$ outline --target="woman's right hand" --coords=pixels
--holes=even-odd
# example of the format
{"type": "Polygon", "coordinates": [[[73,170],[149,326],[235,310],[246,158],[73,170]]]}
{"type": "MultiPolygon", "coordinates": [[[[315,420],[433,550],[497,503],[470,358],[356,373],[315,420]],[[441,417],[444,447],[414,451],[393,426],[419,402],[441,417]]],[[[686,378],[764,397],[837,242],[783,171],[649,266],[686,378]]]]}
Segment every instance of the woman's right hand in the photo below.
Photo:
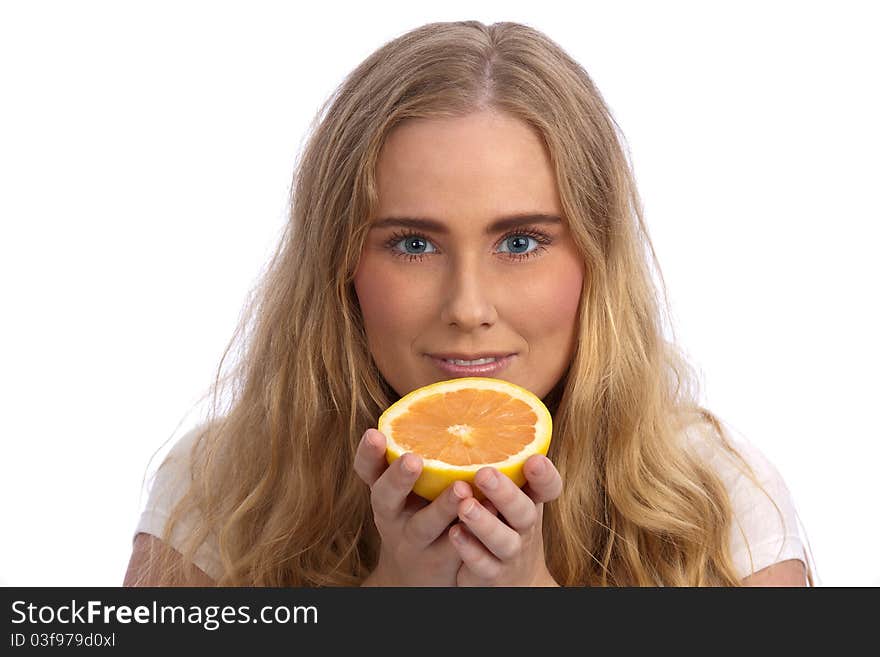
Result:
{"type": "Polygon", "coordinates": [[[411,491],[422,469],[422,459],[417,455],[408,452],[389,466],[385,457],[386,437],[376,429],[368,429],[357,448],[353,470],[371,488],[371,504],[376,525],[381,537],[381,547],[378,565],[372,574],[365,580],[364,585],[383,586],[456,586],[457,574],[462,563],[457,551],[450,541],[448,530],[450,523],[458,520],[459,502],[473,496],[472,488],[465,482],[458,481],[448,487],[436,499],[429,503],[411,491]]]}

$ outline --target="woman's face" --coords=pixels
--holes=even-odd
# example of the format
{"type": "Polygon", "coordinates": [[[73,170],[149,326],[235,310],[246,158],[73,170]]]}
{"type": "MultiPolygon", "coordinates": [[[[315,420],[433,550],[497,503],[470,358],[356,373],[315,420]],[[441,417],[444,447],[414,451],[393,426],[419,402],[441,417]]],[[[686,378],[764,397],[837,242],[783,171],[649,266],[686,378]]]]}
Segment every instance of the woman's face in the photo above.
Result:
{"type": "Polygon", "coordinates": [[[528,214],[562,217],[555,177],[542,139],[526,123],[503,114],[485,110],[463,118],[407,121],[392,130],[381,150],[377,167],[378,203],[354,279],[371,353],[382,375],[400,396],[430,383],[462,376],[490,376],[518,384],[543,398],[563,376],[571,360],[576,341],[576,320],[585,269],[564,221],[527,219],[501,227],[494,224],[528,214]],[[442,356],[470,360],[489,355],[497,357],[512,355],[499,370],[464,372],[442,362],[442,356]]]}

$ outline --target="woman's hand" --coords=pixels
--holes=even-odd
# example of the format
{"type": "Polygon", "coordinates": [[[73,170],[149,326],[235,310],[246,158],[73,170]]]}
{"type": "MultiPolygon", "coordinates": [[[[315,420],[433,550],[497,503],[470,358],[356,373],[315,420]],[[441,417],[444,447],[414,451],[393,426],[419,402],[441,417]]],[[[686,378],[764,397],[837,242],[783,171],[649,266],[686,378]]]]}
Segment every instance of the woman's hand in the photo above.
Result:
{"type": "Polygon", "coordinates": [[[489,500],[483,504],[472,498],[462,500],[458,506],[458,514],[464,525],[453,526],[448,533],[463,563],[457,577],[458,586],[558,586],[546,567],[542,531],[543,504],[557,498],[562,491],[562,480],[554,465],[542,455],[534,455],[527,460],[523,467],[527,482],[521,490],[511,479],[494,468],[486,467],[478,471],[475,482],[489,500]]]}
{"type": "Polygon", "coordinates": [[[449,524],[457,519],[459,505],[473,496],[473,491],[466,482],[458,481],[451,485],[431,503],[411,492],[422,468],[422,461],[417,455],[410,453],[404,455],[389,466],[385,458],[386,440],[382,432],[370,428],[364,435],[355,456],[354,471],[371,488],[371,502],[375,523],[382,539],[378,566],[363,584],[381,586],[454,586],[462,561],[446,534],[449,524]]]}

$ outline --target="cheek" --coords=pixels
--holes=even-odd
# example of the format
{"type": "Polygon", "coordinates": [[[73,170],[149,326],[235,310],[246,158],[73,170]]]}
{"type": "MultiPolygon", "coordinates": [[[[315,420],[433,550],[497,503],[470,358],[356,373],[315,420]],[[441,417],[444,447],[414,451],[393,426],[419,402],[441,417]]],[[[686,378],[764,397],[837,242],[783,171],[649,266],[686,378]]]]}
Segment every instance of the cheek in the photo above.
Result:
{"type": "Polygon", "coordinates": [[[424,303],[424,294],[419,294],[412,283],[391,268],[385,267],[374,259],[366,257],[355,273],[354,283],[369,340],[375,345],[394,343],[397,336],[405,335],[411,326],[416,323],[420,314],[418,303],[424,303]]]}
{"type": "Polygon", "coordinates": [[[570,262],[563,266],[551,269],[534,278],[522,288],[522,302],[519,306],[518,314],[530,329],[530,337],[553,336],[568,338],[574,333],[583,282],[583,272],[576,262],[570,262]]]}

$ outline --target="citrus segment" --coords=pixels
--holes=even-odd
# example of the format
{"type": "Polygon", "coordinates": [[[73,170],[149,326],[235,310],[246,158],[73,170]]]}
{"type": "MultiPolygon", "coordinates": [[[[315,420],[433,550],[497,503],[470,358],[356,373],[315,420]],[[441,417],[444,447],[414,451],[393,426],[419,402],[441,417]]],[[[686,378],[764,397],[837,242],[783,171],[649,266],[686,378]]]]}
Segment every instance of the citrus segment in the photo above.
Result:
{"type": "MultiPolygon", "coordinates": [[[[423,470],[412,490],[429,501],[435,499],[445,488],[456,480],[472,482],[477,471],[484,466],[492,466],[508,476],[520,487],[524,484],[523,464],[532,454],[547,454],[552,432],[552,421],[549,411],[540,399],[528,390],[503,380],[483,377],[461,377],[428,385],[411,392],[387,408],[379,419],[378,428],[387,438],[386,458],[389,464],[407,452],[418,454],[423,460],[423,470]]],[[[475,496],[483,497],[478,487],[474,487],[475,496]]]]}

